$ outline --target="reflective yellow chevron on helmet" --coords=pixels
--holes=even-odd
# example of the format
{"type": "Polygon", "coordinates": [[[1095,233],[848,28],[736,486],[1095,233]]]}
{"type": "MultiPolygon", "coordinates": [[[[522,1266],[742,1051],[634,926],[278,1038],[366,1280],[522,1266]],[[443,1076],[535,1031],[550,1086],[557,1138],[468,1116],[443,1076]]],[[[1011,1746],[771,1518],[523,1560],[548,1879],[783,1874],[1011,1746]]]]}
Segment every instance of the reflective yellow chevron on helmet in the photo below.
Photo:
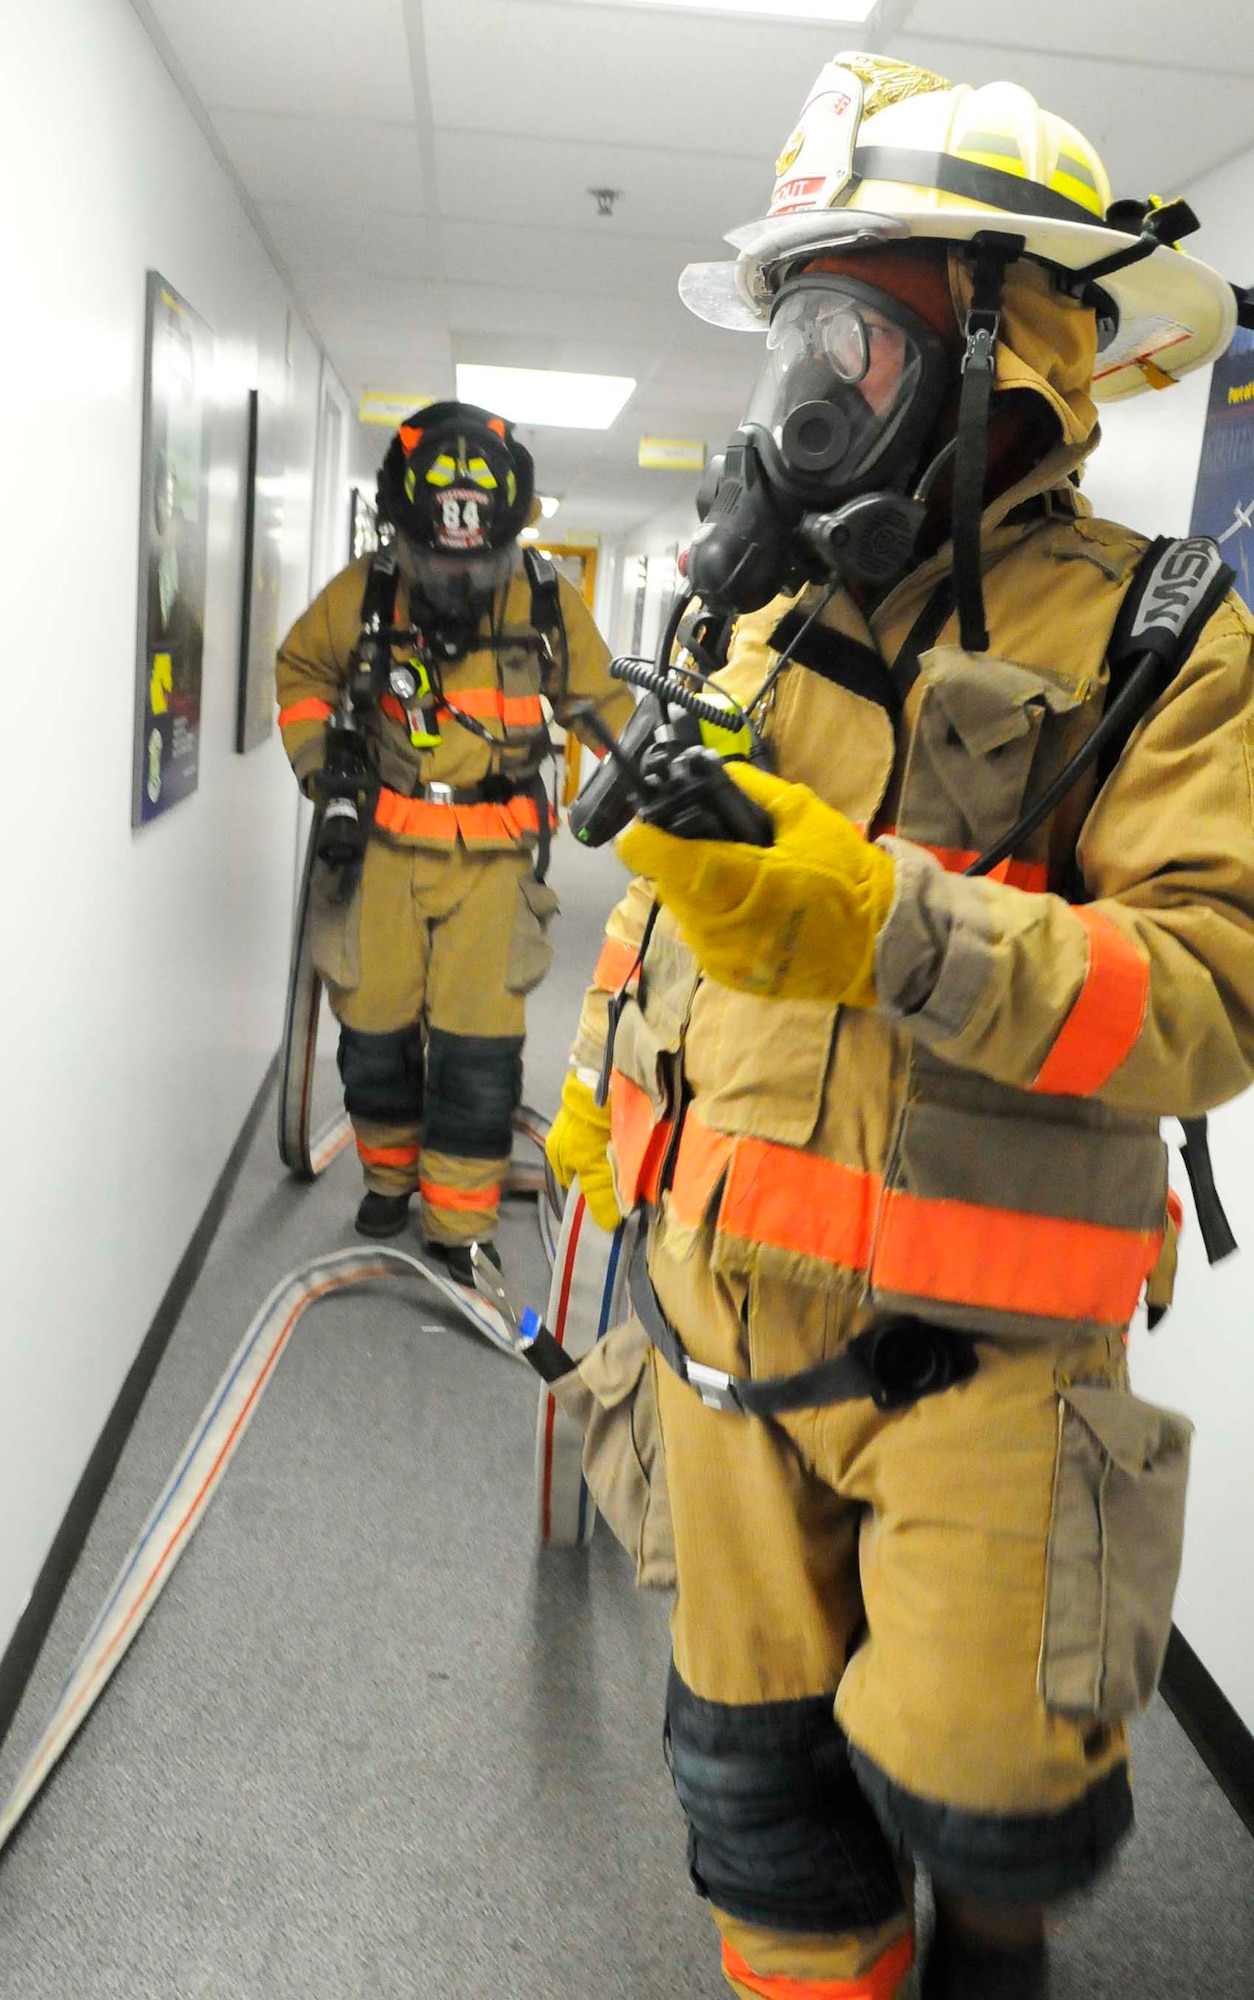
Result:
{"type": "Polygon", "coordinates": [[[441,453],[432,460],[425,474],[426,483],[438,488],[445,488],[459,480],[471,483],[486,491],[495,491],[498,486],[498,481],[485,459],[477,455],[464,460],[449,453],[441,453]]]}

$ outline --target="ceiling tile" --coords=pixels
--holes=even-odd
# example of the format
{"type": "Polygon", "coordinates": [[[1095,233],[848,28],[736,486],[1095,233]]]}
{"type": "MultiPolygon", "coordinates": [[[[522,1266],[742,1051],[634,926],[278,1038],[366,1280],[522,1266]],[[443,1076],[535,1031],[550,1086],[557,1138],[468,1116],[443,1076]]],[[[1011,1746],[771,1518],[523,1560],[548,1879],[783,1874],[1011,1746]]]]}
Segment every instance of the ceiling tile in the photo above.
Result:
{"type": "Polygon", "coordinates": [[[417,139],[413,129],[350,119],[226,111],[214,112],[213,123],[249,194],[258,202],[283,202],[378,211],[383,205],[401,215],[422,213],[424,203],[417,139]]]}
{"type": "Polygon", "coordinates": [[[205,106],[298,113],[355,114],[383,121],[412,119],[414,112],[409,53],[400,0],[276,0],[274,0],[146,0],[205,106]]]}
{"type": "Polygon", "coordinates": [[[629,337],[660,347],[681,330],[685,311],[677,296],[654,301],[640,300],[629,295],[616,299],[568,293],[539,292],[487,285],[447,285],[445,295],[449,325],[459,328],[526,335],[585,336],[609,342],[629,337]]]}
{"type": "Polygon", "coordinates": [[[630,232],[621,218],[609,218],[576,233],[568,228],[535,225],[530,219],[491,223],[462,221],[442,223],[440,232],[444,272],[451,281],[474,282],[490,271],[494,282],[615,297],[626,292],[652,297],[669,297],[677,288],[679,273],[687,262],[710,255],[710,239],[695,234],[689,238],[667,234],[652,236],[630,232]]]}
{"type": "Polygon", "coordinates": [[[1184,34],[1178,0],[1100,0],[1052,0],[1048,9],[1012,8],[1002,0],[916,0],[898,31],[898,39],[953,39],[954,52],[944,73],[965,77],[959,54],[964,46],[990,44],[1016,50],[1041,50],[1065,56],[1078,68],[1101,58],[1121,65],[1140,64],[1161,68],[1165,79],[1187,70],[1208,68],[1221,75],[1254,74],[1248,0],[1206,0],[1190,9],[1184,34]]]}
{"type": "Polygon", "coordinates": [[[376,275],[384,278],[404,269],[415,276],[430,277],[435,274],[429,222],[421,217],[371,211],[361,207],[333,207],[318,203],[260,201],[257,208],[272,240],[292,274],[334,278],[342,292],[353,292],[346,280],[376,275]]]}
{"type": "Polygon", "coordinates": [[[425,0],[426,41],[435,127],[630,146],[669,157],[702,151],[743,157],[766,169],[794,123],[810,84],[839,43],[837,29],[640,10],[544,4],[542,0],[425,0]]]}
{"type": "Polygon", "coordinates": [[[686,243],[709,241],[706,255],[716,255],[724,232],[765,212],[771,188],[769,159],[722,156],[681,161],[667,149],[628,148],[562,139],[520,139],[487,132],[439,132],[435,142],[441,212],[452,220],[530,221],[557,230],[603,236],[616,229],[625,235],[673,236],[686,243]],[[598,217],[590,187],[607,187],[624,191],[611,219],[598,217]]]}

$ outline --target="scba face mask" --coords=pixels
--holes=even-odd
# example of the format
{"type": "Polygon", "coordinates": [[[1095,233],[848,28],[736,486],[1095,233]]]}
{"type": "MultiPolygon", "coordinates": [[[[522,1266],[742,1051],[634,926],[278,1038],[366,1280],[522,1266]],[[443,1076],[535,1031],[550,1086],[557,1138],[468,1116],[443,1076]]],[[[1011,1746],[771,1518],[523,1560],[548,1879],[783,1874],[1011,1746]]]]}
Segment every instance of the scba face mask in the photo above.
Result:
{"type": "Polygon", "coordinates": [[[429,549],[401,537],[401,566],[421,601],[435,613],[458,620],[476,617],[490,607],[498,589],[508,582],[514,568],[515,552],[513,545],[499,550],[461,553],[429,549]]]}
{"type": "Polygon", "coordinates": [[[773,485],[828,506],[876,486],[901,490],[916,467],[923,444],[937,417],[946,385],[946,355],[940,339],[915,313],[888,295],[851,279],[815,274],[786,283],[775,302],[767,335],[766,359],[745,416],[744,428],[757,431],[773,485]]]}
{"type": "Polygon", "coordinates": [[[689,555],[689,578],[700,597],[746,611],[761,607],[782,587],[791,565],[808,566],[802,522],[868,496],[856,513],[870,564],[851,558],[851,572],[882,581],[885,567],[910,554],[910,502],[888,497],[908,495],[917,480],[924,452],[934,434],[953,371],[942,340],[917,314],[884,291],[843,276],[814,273],[784,283],[772,307],[764,363],[744,418],[697,503],[704,518],[689,555]],[[877,533],[883,560],[874,560],[877,533]]]}

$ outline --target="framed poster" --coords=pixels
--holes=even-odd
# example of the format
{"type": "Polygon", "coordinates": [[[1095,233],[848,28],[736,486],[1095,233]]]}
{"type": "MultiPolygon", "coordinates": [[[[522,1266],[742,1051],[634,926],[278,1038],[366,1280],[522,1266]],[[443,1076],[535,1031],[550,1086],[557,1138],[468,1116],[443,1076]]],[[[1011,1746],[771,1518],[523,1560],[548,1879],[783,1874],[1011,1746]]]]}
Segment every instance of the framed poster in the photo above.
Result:
{"type": "Polygon", "coordinates": [[[275,660],[279,638],[278,625],[282,575],[283,498],[285,470],[283,459],[283,410],[280,404],[257,389],[249,391],[249,411],[242,611],[237,704],[236,749],[243,754],[261,743],[272,733],[275,713],[275,660]]]}
{"type": "Polygon", "coordinates": [[[359,488],[352,488],[350,510],[350,560],[356,560],[366,553],[373,553],[378,544],[377,519],[376,509],[359,488]]]}
{"type": "Polygon", "coordinates": [[[1236,587],[1248,605],[1254,603],[1254,443],[1254,330],[1238,328],[1228,351],[1214,364],[1190,532],[1213,536],[1236,576],[1236,587]]]}
{"type": "Polygon", "coordinates": [[[205,323],[158,273],[149,272],[147,281],[140,535],[139,625],[131,824],[144,825],[195,791],[198,781],[212,395],[213,337],[205,323]]]}

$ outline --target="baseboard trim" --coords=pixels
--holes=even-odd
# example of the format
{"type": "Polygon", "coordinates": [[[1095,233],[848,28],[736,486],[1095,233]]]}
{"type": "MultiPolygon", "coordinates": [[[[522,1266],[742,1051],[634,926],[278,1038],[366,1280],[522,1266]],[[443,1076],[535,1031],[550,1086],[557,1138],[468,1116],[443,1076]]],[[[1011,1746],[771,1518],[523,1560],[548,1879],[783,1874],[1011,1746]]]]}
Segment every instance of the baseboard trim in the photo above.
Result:
{"type": "Polygon", "coordinates": [[[211,1248],[278,1073],[279,1056],[275,1054],[209,1200],[141,1344],[85,1468],[14,1633],[0,1661],[0,1746],[6,1739],[71,1576],[158,1367],[211,1248]]]}
{"type": "Polygon", "coordinates": [[[1254,1735],[1179,1631],[1172,1628],[1160,1689],[1170,1709],[1249,1831],[1254,1834],[1254,1735]]]}

